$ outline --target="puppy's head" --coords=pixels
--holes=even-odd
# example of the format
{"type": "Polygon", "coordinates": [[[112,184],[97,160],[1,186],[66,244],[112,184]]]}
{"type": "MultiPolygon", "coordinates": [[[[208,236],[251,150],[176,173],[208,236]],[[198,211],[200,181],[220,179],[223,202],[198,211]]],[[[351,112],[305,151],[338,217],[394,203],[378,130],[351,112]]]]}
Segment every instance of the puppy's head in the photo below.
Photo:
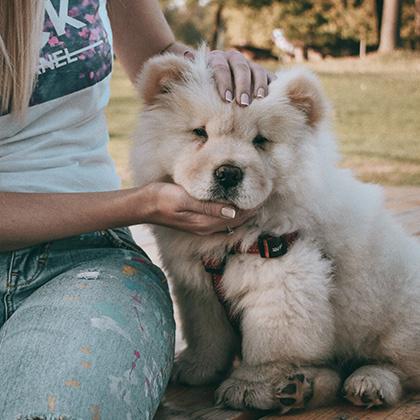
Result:
{"type": "Polygon", "coordinates": [[[136,146],[132,159],[134,171],[140,184],[158,180],[169,179],[185,188],[190,195],[201,200],[228,202],[242,209],[253,208],[260,205],[275,192],[284,192],[293,187],[304,176],[303,163],[315,158],[317,134],[321,129],[326,115],[325,101],[317,80],[311,73],[303,70],[294,70],[277,73],[277,80],[270,85],[270,93],[266,98],[254,100],[250,106],[245,108],[223,102],[215,87],[212,72],[207,63],[205,53],[201,51],[193,62],[170,54],[151,59],[147,62],[139,78],[139,90],[145,106],[141,116],[136,138],[136,146]]]}

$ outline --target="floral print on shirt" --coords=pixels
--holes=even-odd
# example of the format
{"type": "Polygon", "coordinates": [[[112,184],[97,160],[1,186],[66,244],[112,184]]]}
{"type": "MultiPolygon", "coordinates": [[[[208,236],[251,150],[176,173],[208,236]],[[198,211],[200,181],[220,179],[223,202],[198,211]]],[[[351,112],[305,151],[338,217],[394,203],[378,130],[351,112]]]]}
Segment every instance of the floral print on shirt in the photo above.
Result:
{"type": "Polygon", "coordinates": [[[38,72],[38,81],[29,105],[35,105],[70,94],[96,84],[110,74],[112,66],[112,51],[109,38],[102,20],[100,10],[101,5],[99,0],[45,0],[46,13],[42,40],[43,46],[41,50],[38,72]]]}

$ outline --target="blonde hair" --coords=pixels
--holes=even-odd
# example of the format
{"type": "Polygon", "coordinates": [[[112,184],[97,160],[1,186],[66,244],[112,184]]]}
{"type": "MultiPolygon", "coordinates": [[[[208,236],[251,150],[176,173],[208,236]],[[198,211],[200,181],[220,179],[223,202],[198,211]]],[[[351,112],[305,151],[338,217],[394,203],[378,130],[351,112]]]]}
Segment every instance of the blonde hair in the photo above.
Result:
{"type": "Polygon", "coordinates": [[[0,0],[0,111],[4,112],[11,111],[17,114],[23,114],[29,103],[36,78],[44,13],[44,0],[0,0]]]}

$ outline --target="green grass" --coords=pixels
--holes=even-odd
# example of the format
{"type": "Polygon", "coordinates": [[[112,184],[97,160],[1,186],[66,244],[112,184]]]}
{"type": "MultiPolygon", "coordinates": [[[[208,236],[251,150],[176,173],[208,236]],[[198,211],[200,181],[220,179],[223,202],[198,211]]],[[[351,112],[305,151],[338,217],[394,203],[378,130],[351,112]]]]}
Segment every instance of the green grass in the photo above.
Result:
{"type": "Polygon", "coordinates": [[[340,149],[344,156],[344,164],[355,169],[364,180],[395,185],[405,184],[420,185],[420,77],[412,75],[388,74],[361,74],[347,73],[341,74],[321,73],[321,78],[334,108],[334,119],[336,131],[340,142],[340,149]]]}
{"type": "MultiPolygon", "coordinates": [[[[327,60],[309,65],[318,73],[333,106],[334,124],[343,158],[343,165],[354,169],[362,180],[390,185],[420,185],[420,55],[398,53],[391,56],[371,56],[363,60],[355,59],[327,60]]],[[[107,113],[111,137],[110,150],[116,162],[124,186],[131,186],[128,164],[130,141],[139,107],[135,92],[118,65],[115,69],[112,85],[112,96],[107,113]]]]}

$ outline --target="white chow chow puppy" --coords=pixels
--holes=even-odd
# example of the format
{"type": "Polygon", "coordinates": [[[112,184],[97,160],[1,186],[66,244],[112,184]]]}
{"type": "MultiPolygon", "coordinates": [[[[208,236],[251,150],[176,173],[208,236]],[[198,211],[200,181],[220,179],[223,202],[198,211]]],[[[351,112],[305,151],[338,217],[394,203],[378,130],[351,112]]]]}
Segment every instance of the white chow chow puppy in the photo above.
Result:
{"type": "Polygon", "coordinates": [[[329,124],[328,107],[317,78],[302,69],[279,72],[266,97],[255,101],[246,109],[219,99],[205,55],[202,51],[193,62],[169,54],[148,60],[139,78],[139,90],[145,104],[136,136],[132,160],[138,186],[155,181],[176,182],[197,199],[230,203],[240,209],[260,208],[255,217],[229,235],[224,233],[202,237],[160,226],[153,227],[165,269],[170,277],[182,319],[183,333],[188,346],[176,359],[173,379],[193,386],[221,381],[216,393],[217,401],[236,408],[278,409],[283,412],[296,408],[321,406],[333,402],[340,391],[354,404],[369,406],[396,403],[407,389],[420,389],[420,245],[399,227],[385,209],[380,188],[358,182],[349,171],[337,168],[337,155],[329,124]],[[240,351],[241,364],[232,370],[232,359],[240,351]]]}

